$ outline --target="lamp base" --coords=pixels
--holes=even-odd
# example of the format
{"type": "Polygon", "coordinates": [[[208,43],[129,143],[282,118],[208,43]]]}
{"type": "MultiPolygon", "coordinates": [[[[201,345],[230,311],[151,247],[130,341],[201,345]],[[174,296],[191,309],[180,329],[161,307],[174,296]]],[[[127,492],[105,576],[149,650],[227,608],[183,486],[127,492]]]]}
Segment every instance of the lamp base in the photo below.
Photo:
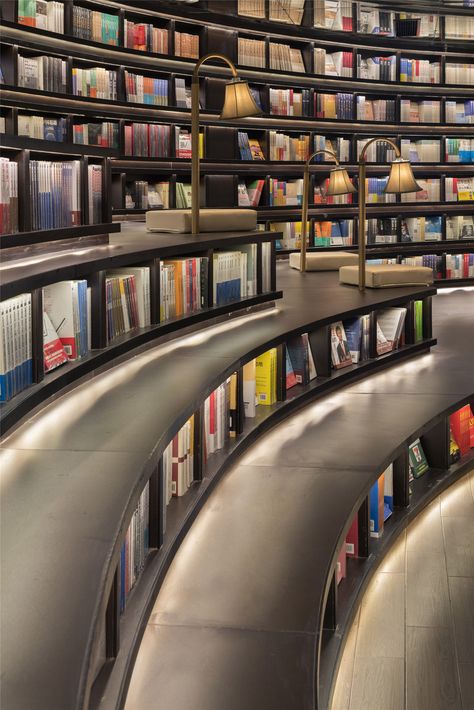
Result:
{"type": "MultiPolygon", "coordinates": [[[[199,226],[200,232],[253,231],[257,226],[257,211],[247,209],[201,209],[199,213],[199,226]]],[[[174,210],[155,210],[146,212],[146,230],[154,232],[191,233],[191,226],[192,222],[190,209],[176,209],[174,210]]]]}
{"type": "MultiPolygon", "coordinates": [[[[348,265],[354,265],[358,263],[358,258],[357,254],[341,251],[332,253],[326,252],[319,253],[306,252],[306,271],[337,271],[341,266],[348,265]]],[[[299,252],[290,253],[289,260],[289,266],[300,271],[301,255],[299,252]]]]}
{"type": "MultiPolygon", "coordinates": [[[[385,288],[410,286],[431,285],[433,282],[433,272],[431,268],[406,265],[402,264],[383,264],[379,265],[366,265],[366,287],[371,288],[385,288]]],[[[339,270],[339,279],[340,283],[358,286],[359,282],[359,275],[358,266],[342,266],[339,270]]]]}

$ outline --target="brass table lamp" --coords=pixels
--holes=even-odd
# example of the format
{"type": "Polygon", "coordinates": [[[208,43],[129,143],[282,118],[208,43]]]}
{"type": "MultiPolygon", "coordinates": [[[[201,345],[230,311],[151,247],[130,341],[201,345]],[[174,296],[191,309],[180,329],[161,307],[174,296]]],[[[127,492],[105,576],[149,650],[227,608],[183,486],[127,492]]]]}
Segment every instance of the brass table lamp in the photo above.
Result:
{"type": "Polygon", "coordinates": [[[191,106],[191,130],[192,172],[191,177],[192,199],[191,203],[192,213],[192,225],[191,230],[193,234],[199,234],[200,186],[199,126],[200,107],[199,102],[199,70],[204,63],[211,60],[221,60],[228,65],[232,73],[232,78],[226,82],[224,103],[219,119],[230,120],[258,115],[262,113],[255,101],[250,91],[248,82],[240,79],[233,63],[223,55],[215,53],[210,53],[199,59],[194,69],[192,77],[191,106]]]}

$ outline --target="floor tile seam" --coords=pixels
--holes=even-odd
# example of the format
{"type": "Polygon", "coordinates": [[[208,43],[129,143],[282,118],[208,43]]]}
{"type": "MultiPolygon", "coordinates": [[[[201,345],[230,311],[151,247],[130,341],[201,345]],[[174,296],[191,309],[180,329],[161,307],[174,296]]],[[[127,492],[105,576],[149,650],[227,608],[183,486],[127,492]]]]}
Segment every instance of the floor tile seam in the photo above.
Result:
{"type": "Polygon", "coordinates": [[[192,629],[223,630],[230,631],[245,632],[299,636],[303,638],[313,638],[316,640],[318,636],[318,632],[286,629],[280,629],[241,625],[217,624],[208,623],[186,622],[179,623],[173,622],[152,622],[151,620],[147,622],[147,627],[175,628],[192,629]]]}

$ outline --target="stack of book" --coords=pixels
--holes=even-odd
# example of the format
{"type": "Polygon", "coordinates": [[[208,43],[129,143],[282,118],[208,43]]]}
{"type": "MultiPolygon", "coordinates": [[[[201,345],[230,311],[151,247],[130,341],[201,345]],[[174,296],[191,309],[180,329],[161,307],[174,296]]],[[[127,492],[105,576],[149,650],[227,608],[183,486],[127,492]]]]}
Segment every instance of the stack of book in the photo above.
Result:
{"type": "Polygon", "coordinates": [[[420,191],[408,193],[401,193],[401,202],[438,202],[440,199],[440,178],[417,178],[417,182],[422,189],[420,191]]]}
{"type": "Polygon", "coordinates": [[[466,63],[462,64],[458,63],[447,62],[445,69],[445,84],[451,84],[457,85],[462,84],[474,85],[474,63],[466,63]]]}
{"type": "Polygon", "coordinates": [[[439,84],[440,82],[440,63],[434,61],[402,57],[400,60],[400,82],[422,83],[439,84]]]}
{"type": "Polygon", "coordinates": [[[283,89],[269,88],[270,114],[274,115],[291,116],[306,116],[309,114],[310,102],[310,90],[306,89],[299,91],[291,89],[283,89]]]}
{"type": "Polygon", "coordinates": [[[230,436],[231,406],[231,389],[236,387],[236,377],[233,376],[217,387],[204,402],[203,423],[204,434],[203,439],[203,459],[206,464],[211,455],[224,448],[230,436]]]}
{"type": "Polygon", "coordinates": [[[98,224],[103,222],[102,215],[102,200],[103,192],[102,188],[103,182],[103,172],[102,165],[90,164],[88,167],[88,202],[89,224],[98,224]]]}
{"type": "Polygon", "coordinates": [[[176,208],[181,209],[191,208],[192,202],[191,184],[178,182],[176,184],[176,208]]]}
{"type": "Polygon", "coordinates": [[[446,254],[446,279],[455,279],[472,278],[474,275],[474,253],[468,254],[446,254]]]}
{"type": "Polygon", "coordinates": [[[102,67],[86,68],[73,67],[72,72],[72,84],[73,94],[77,96],[85,96],[98,99],[117,100],[117,72],[114,70],[109,70],[102,67]]]}
{"type": "Polygon", "coordinates": [[[81,359],[89,352],[90,326],[88,289],[86,280],[71,280],[54,283],[43,288],[43,307],[50,326],[44,334],[44,348],[45,370],[49,371],[65,361],[81,359]]]}
{"type": "Polygon", "coordinates": [[[182,128],[178,126],[175,126],[175,154],[177,158],[191,159],[192,155],[191,137],[191,133],[189,128],[182,128]]]}
{"type": "Polygon", "coordinates": [[[66,62],[58,57],[44,56],[25,56],[18,54],[18,84],[22,87],[37,90],[41,90],[59,93],[66,93],[67,89],[67,82],[66,78],[67,66],[66,62]]]}
{"type": "Polygon", "coordinates": [[[328,52],[323,48],[314,48],[314,73],[329,76],[352,78],[353,72],[353,56],[352,51],[344,51],[328,52]]]}
{"type": "Polygon", "coordinates": [[[81,168],[80,161],[76,160],[51,162],[46,161],[30,160],[30,188],[32,229],[35,230],[77,226],[81,224],[81,168]]]}
{"type": "Polygon", "coordinates": [[[108,273],[106,279],[106,312],[107,334],[109,341],[120,335],[127,333],[134,328],[138,327],[139,323],[138,316],[138,299],[140,295],[137,291],[135,277],[133,274],[128,275],[118,272],[116,274],[108,273]]]}
{"type": "Polygon", "coordinates": [[[350,120],[349,121],[353,119],[353,95],[348,93],[327,94],[319,93],[315,93],[314,98],[314,112],[316,118],[350,120]]]}
{"type": "Polygon", "coordinates": [[[112,45],[119,45],[119,16],[97,11],[74,5],[73,8],[73,35],[79,38],[112,45]]]}
{"type": "Polygon", "coordinates": [[[265,179],[259,179],[248,182],[239,181],[238,186],[238,207],[258,207],[259,205],[262,193],[265,183],[265,179]]]}
{"type": "Polygon", "coordinates": [[[436,163],[440,161],[440,143],[439,139],[419,139],[401,138],[400,145],[401,154],[403,158],[409,160],[413,163],[421,163],[431,162],[436,163]]]}
{"type": "Polygon", "coordinates": [[[305,73],[306,71],[301,50],[281,43],[270,42],[269,49],[270,69],[281,71],[289,71],[297,73],[305,73]]]}
{"type": "Polygon", "coordinates": [[[19,227],[18,218],[18,163],[5,157],[0,157],[0,234],[10,234],[18,232],[19,227]]]}
{"type": "Polygon", "coordinates": [[[168,30],[165,28],[158,28],[148,23],[138,23],[125,19],[124,22],[124,45],[126,48],[160,54],[168,54],[168,30]]]}
{"type": "Polygon", "coordinates": [[[352,32],[353,28],[352,13],[352,4],[351,0],[314,0],[314,26],[318,28],[322,28],[334,31],[341,31],[352,32]]]}
{"type": "Polygon", "coordinates": [[[27,293],[0,302],[0,339],[2,343],[0,350],[0,401],[7,401],[33,383],[32,346],[31,321],[31,294],[27,293]]]}
{"type": "Polygon", "coordinates": [[[53,0],[18,0],[18,22],[21,24],[42,29],[61,34],[64,34],[64,3],[53,0]]]}
{"type": "Polygon", "coordinates": [[[314,187],[314,204],[339,205],[353,204],[353,193],[334,195],[328,195],[327,191],[329,184],[329,177],[317,182],[314,187]]]}
{"type": "Polygon", "coordinates": [[[398,223],[397,218],[391,217],[385,218],[369,218],[366,223],[367,235],[366,244],[383,244],[396,243],[398,240],[398,223]]]}
{"type": "MultiPolygon", "coordinates": [[[[366,152],[366,162],[381,163],[392,162],[395,158],[395,151],[388,142],[378,141],[371,144],[366,152]]],[[[357,154],[360,155],[363,149],[370,139],[357,139],[357,154]]],[[[392,140],[396,140],[392,136],[392,140]]]]}
{"type": "Polygon", "coordinates": [[[121,549],[119,569],[120,589],[120,613],[124,612],[130,592],[137,581],[145,566],[146,559],[149,552],[149,483],[147,483],[139,499],[138,505],[134,512],[121,549]]]}
{"type": "Polygon", "coordinates": [[[177,77],[175,80],[175,102],[177,107],[191,109],[191,88],[190,84],[187,84],[184,78],[177,77]]]}
{"type": "Polygon", "coordinates": [[[352,220],[341,220],[319,221],[314,222],[314,246],[319,247],[342,246],[351,246],[353,242],[353,224],[352,220]]]}
{"type": "Polygon", "coordinates": [[[404,344],[404,327],[407,310],[406,308],[389,308],[377,311],[377,354],[383,354],[386,352],[394,350],[404,344]]]}
{"type": "Polygon", "coordinates": [[[396,101],[393,99],[370,99],[363,95],[359,95],[356,97],[357,103],[357,120],[363,120],[385,122],[390,122],[392,123],[396,121],[396,101]]]}
{"type": "Polygon", "coordinates": [[[194,442],[194,416],[193,414],[174,437],[163,453],[162,462],[163,467],[164,487],[167,505],[173,497],[181,497],[188,491],[194,479],[194,455],[195,451],[194,442]]]}
{"type": "Polygon", "coordinates": [[[47,118],[40,115],[18,114],[18,135],[33,138],[58,142],[65,142],[67,134],[67,119],[63,117],[57,118],[47,118]]]}
{"type": "Polygon", "coordinates": [[[158,105],[168,105],[168,80],[144,76],[125,71],[125,86],[127,101],[135,103],[158,105]]]}
{"type": "Polygon", "coordinates": [[[385,188],[389,177],[370,177],[366,179],[367,201],[369,203],[392,203],[396,201],[396,195],[392,193],[385,193],[385,188]]]}
{"type": "Polygon", "coordinates": [[[208,307],[208,279],[209,261],[208,257],[191,257],[160,262],[160,319],[164,321],[190,314],[208,307]]]}
{"type": "Polygon", "coordinates": [[[310,135],[290,136],[278,131],[269,131],[269,159],[273,161],[306,161],[310,154],[310,135]]]}
{"type": "Polygon", "coordinates": [[[237,10],[239,15],[241,15],[261,19],[265,18],[265,0],[238,0],[237,10]]]}
{"type": "Polygon", "coordinates": [[[238,39],[238,65],[251,66],[262,68],[266,67],[265,59],[265,40],[257,40],[240,37],[238,39]]]}
{"type": "MultiPolygon", "coordinates": [[[[347,342],[352,363],[355,364],[365,361],[370,358],[370,314],[358,317],[345,319],[342,324],[342,342],[347,342]]],[[[338,337],[338,342],[335,348],[335,357],[341,356],[341,347],[338,352],[337,346],[340,342],[338,337]]]]}
{"type": "MultiPolygon", "coordinates": [[[[315,152],[319,150],[328,150],[335,154],[340,162],[349,162],[350,158],[350,140],[342,137],[332,137],[314,134],[313,139],[313,148],[315,152]]],[[[329,156],[322,154],[313,159],[316,162],[325,162],[330,161],[329,156]]]]}
{"type": "Polygon", "coordinates": [[[401,224],[401,242],[407,242],[432,241],[440,241],[442,238],[442,218],[440,214],[437,216],[431,216],[403,217],[401,224]]]}
{"type": "Polygon", "coordinates": [[[474,138],[454,138],[446,137],[445,142],[445,161],[455,163],[474,163],[474,138]]]}
{"type": "Polygon", "coordinates": [[[166,158],[170,156],[170,137],[171,129],[169,125],[138,123],[125,123],[124,130],[124,152],[126,156],[166,158]]]}
{"type": "Polygon", "coordinates": [[[153,183],[138,180],[126,185],[125,198],[125,205],[126,209],[146,209],[169,208],[169,182],[153,183]]]}
{"type": "MultiPolygon", "coordinates": [[[[281,232],[282,234],[282,238],[276,240],[276,248],[279,250],[293,250],[301,248],[301,239],[302,221],[292,221],[290,222],[270,222],[269,227],[270,231],[281,232]]],[[[309,246],[310,223],[308,221],[306,244],[309,246]]]]}
{"type": "Polygon", "coordinates": [[[445,36],[449,39],[466,39],[470,40],[474,35],[474,17],[470,17],[465,15],[461,16],[445,15],[445,36]]]}
{"type": "Polygon", "coordinates": [[[255,244],[241,246],[239,251],[217,252],[213,253],[213,299],[214,305],[221,305],[256,294],[257,277],[256,272],[257,253],[255,244]]]}
{"type": "Polygon", "coordinates": [[[446,123],[470,124],[474,124],[474,99],[471,99],[463,101],[455,101],[446,99],[445,103],[446,123]]]}
{"type": "Polygon", "coordinates": [[[402,257],[400,263],[406,264],[412,266],[424,266],[432,269],[434,279],[440,279],[444,278],[443,269],[443,259],[442,255],[432,254],[424,255],[410,257],[402,257]]]}
{"type": "Polygon", "coordinates": [[[460,178],[452,177],[445,177],[445,198],[446,202],[467,201],[474,201],[474,176],[460,178]]]}
{"type": "Polygon", "coordinates": [[[249,138],[248,133],[243,131],[238,131],[238,143],[240,155],[242,160],[265,160],[265,157],[259,141],[257,138],[249,138]]]}
{"type": "Polygon", "coordinates": [[[457,216],[451,215],[447,215],[446,220],[446,239],[474,239],[474,217],[469,215],[463,215],[457,216]]]}
{"type": "Polygon", "coordinates": [[[376,80],[384,82],[389,81],[396,81],[396,55],[386,56],[370,56],[366,57],[359,53],[357,55],[357,77],[363,79],[376,80]]]}
{"type": "Polygon", "coordinates": [[[406,98],[400,98],[400,121],[406,123],[439,123],[440,119],[440,100],[413,100],[406,98]]]}
{"type": "Polygon", "coordinates": [[[305,0],[270,0],[269,7],[269,19],[272,21],[282,22],[294,25],[301,25],[303,17],[304,11],[305,0]]]}
{"type": "Polygon", "coordinates": [[[303,188],[303,179],[281,180],[269,178],[269,206],[273,207],[286,206],[301,206],[302,202],[303,188]]]}
{"type": "Polygon", "coordinates": [[[372,5],[364,3],[357,3],[357,8],[358,12],[357,19],[357,32],[361,34],[375,34],[389,36],[395,35],[395,13],[392,11],[385,11],[374,8],[372,5]]]}
{"type": "Polygon", "coordinates": [[[390,464],[388,468],[380,475],[377,481],[372,487],[369,496],[369,528],[371,537],[380,538],[383,534],[385,523],[392,514],[394,509],[393,496],[393,464],[390,464]]]}
{"type": "Polygon", "coordinates": [[[183,32],[175,31],[174,36],[174,54],[181,57],[199,59],[199,35],[196,35],[183,32]]]}
{"type": "Polygon", "coordinates": [[[82,123],[73,125],[73,142],[77,144],[94,145],[104,147],[119,148],[119,127],[118,123],[108,122],[101,122],[99,123],[82,123]]]}
{"type": "Polygon", "coordinates": [[[434,14],[410,13],[398,13],[395,22],[396,35],[400,37],[439,37],[440,28],[439,27],[439,15],[434,14]]]}

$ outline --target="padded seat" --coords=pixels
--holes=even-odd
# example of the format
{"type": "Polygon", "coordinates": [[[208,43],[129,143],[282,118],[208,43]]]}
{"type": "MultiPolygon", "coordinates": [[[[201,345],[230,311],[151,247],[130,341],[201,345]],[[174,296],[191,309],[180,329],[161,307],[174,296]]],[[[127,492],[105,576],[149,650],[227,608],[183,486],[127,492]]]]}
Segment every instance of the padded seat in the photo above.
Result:
{"type": "MultiPolygon", "coordinates": [[[[200,209],[199,226],[200,232],[253,231],[257,226],[257,211],[248,209],[200,209]]],[[[154,232],[191,233],[191,209],[178,209],[176,210],[154,210],[146,212],[146,230],[154,232]]]]}
{"type": "MultiPolygon", "coordinates": [[[[352,253],[341,251],[331,253],[327,252],[319,253],[310,252],[306,254],[306,271],[337,271],[341,266],[348,265],[358,264],[358,255],[352,253]]],[[[290,254],[289,261],[289,267],[300,270],[300,252],[295,252],[290,254]]]]}
{"type": "MultiPolygon", "coordinates": [[[[433,283],[433,272],[431,268],[420,266],[414,266],[403,264],[382,264],[378,265],[366,265],[366,286],[370,288],[380,288],[402,286],[406,286],[429,285],[433,283]]],[[[340,283],[348,284],[357,286],[359,281],[358,266],[342,266],[339,271],[339,279],[340,283]]]]}

